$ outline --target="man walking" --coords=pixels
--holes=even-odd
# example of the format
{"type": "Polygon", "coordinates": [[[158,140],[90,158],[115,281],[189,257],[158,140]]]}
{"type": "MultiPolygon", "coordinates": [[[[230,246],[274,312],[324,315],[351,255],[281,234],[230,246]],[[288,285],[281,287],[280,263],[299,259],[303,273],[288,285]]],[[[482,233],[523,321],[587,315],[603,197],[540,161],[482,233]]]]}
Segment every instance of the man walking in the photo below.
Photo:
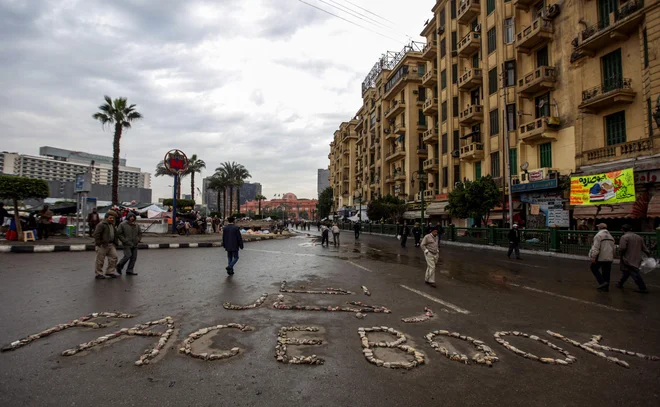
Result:
{"type": "Polygon", "coordinates": [[[438,233],[437,229],[431,229],[431,232],[424,237],[421,243],[421,248],[423,249],[427,264],[427,267],[425,277],[425,283],[433,287],[437,287],[435,283],[435,268],[439,257],[439,253],[437,237],[438,233]]]}
{"type": "Polygon", "coordinates": [[[422,231],[421,230],[420,225],[417,221],[412,229],[412,234],[414,238],[415,242],[415,247],[420,247],[421,235],[422,231]]]}
{"type": "Polygon", "coordinates": [[[406,245],[407,239],[410,233],[409,227],[407,226],[406,221],[403,221],[403,223],[401,233],[401,247],[405,249],[406,245]]]}
{"type": "Polygon", "coordinates": [[[514,223],[508,234],[509,243],[509,247],[507,256],[509,259],[511,255],[515,250],[516,259],[521,260],[519,248],[520,238],[520,232],[518,228],[518,224],[514,223]]]}
{"type": "Polygon", "coordinates": [[[49,210],[49,206],[45,205],[42,210],[38,211],[39,219],[39,228],[38,233],[41,239],[47,240],[49,236],[50,223],[52,222],[53,212],[49,210]]]}
{"type": "Polygon", "coordinates": [[[243,250],[244,245],[240,229],[234,224],[235,218],[232,216],[227,219],[228,223],[223,229],[223,234],[222,238],[223,242],[223,246],[226,250],[228,259],[227,274],[231,276],[235,273],[233,269],[239,258],[239,250],[243,250]]]}
{"type": "Polygon", "coordinates": [[[119,276],[113,272],[116,268],[118,259],[116,249],[117,239],[117,235],[114,224],[117,213],[111,210],[106,213],[105,218],[102,222],[98,224],[94,232],[94,237],[96,248],[95,279],[115,278],[119,276]],[[108,260],[105,275],[103,273],[103,268],[106,256],[108,260]]]}
{"type": "Polygon", "coordinates": [[[122,274],[123,267],[128,261],[127,275],[138,275],[134,272],[134,268],[137,258],[138,244],[142,238],[142,232],[139,225],[136,222],[136,215],[132,213],[129,213],[126,220],[120,224],[117,232],[118,238],[122,243],[124,256],[118,264],[116,269],[119,274],[122,274]]]}
{"type": "Polygon", "coordinates": [[[322,242],[321,244],[323,248],[324,246],[324,244],[329,247],[329,228],[325,225],[323,225],[321,226],[322,230],[322,242]]]}
{"type": "Polygon", "coordinates": [[[334,223],[332,227],[333,241],[335,246],[337,246],[340,244],[339,237],[340,233],[340,229],[337,224],[338,223],[334,223]]]}
{"type": "Polygon", "coordinates": [[[592,246],[589,253],[591,261],[591,270],[595,277],[598,283],[597,290],[605,292],[609,291],[610,276],[612,263],[614,258],[615,247],[615,243],[614,239],[609,232],[605,223],[601,223],[597,225],[599,232],[594,236],[592,246]],[[602,275],[600,270],[602,267],[602,275]]]}
{"type": "Polygon", "coordinates": [[[615,285],[619,288],[622,288],[627,279],[631,276],[638,288],[635,292],[640,293],[649,293],[642,276],[639,272],[642,260],[642,252],[651,257],[651,253],[645,244],[643,238],[636,234],[631,232],[631,226],[626,224],[621,227],[624,234],[620,239],[619,244],[621,259],[620,266],[622,274],[621,280],[615,285]]]}
{"type": "Polygon", "coordinates": [[[97,208],[93,208],[91,213],[89,214],[87,218],[87,222],[89,227],[89,231],[90,237],[93,237],[94,232],[97,226],[100,222],[100,217],[97,211],[97,208]]]}
{"type": "Polygon", "coordinates": [[[360,232],[361,226],[359,222],[355,222],[354,225],[355,240],[359,239],[360,232]]]}

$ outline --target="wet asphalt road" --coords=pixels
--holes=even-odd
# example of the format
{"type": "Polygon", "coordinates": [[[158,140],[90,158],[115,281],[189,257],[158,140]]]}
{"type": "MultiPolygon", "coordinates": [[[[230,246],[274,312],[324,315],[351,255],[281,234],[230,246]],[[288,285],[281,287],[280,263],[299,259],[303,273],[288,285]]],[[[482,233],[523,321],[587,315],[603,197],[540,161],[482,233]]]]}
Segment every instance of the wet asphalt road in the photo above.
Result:
{"type": "MultiPolygon", "coordinates": [[[[442,247],[437,290],[423,284],[424,262],[420,249],[401,249],[393,238],[363,235],[357,244],[350,233],[342,233],[343,246],[320,248],[312,236],[248,244],[231,279],[224,272],[226,257],[221,249],[176,249],[139,252],[138,277],[99,281],[93,280],[93,253],[62,253],[0,256],[0,345],[92,312],[116,310],[136,314],[135,319],[118,321],[115,326],[126,327],[172,315],[178,327],[164,355],[148,366],[137,367],[132,364],[155,339],[129,337],[69,358],[59,355],[62,351],[116,330],[75,328],[46,337],[15,351],[0,353],[0,406],[134,406],[434,406],[438,405],[579,406],[660,405],[660,363],[621,355],[632,366],[628,370],[549,337],[548,329],[585,343],[593,333],[605,336],[602,344],[660,356],[660,272],[647,277],[652,294],[634,294],[632,280],[624,292],[614,288],[608,295],[598,292],[585,262],[528,256],[522,262],[510,261],[500,252],[442,247]],[[357,328],[388,325],[407,334],[409,344],[426,354],[427,364],[409,371],[393,370],[368,364],[362,354],[357,328]],[[286,297],[300,304],[340,305],[351,299],[392,309],[392,314],[370,314],[361,321],[349,313],[307,312],[272,309],[281,281],[287,279],[290,288],[343,288],[357,293],[350,296],[291,294],[286,297]],[[450,361],[430,347],[422,336],[440,328],[485,340],[501,359],[493,368],[450,361]],[[579,358],[572,366],[550,366],[519,357],[495,342],[492,334],[500,330],[518,330],[550,340],[579,358]],[[325,345],[303,348],[302,355],[316,354],[327,360],[323,366],[283,365],[274,359],[278,327],[298,324],[322,327],[325,345]],[[222,332],[205,340],[212,349],[227,349],[237,346],[243,353],[226,361],[202,361],[178,354],[179,344],[188,334],[200,328],[229,322],[246,323],[256,327],[255,332],[222,332]],[[221,303],[249,304],[265,292],[272,294],[258,310],[226,311],[221,303]],[[426,305],[437,313],[431,321],[405,325],[400,318],[421,314],[426,305]],[[361,293],[360,285],[367,285],[373,296],[368,297],[361,293]],[[401,285],[443,301],[438,303],[401,285]]],[[[534,341],[514,337],[511,344],[542,357],[561,357],[558,353],[534,341]]],[[[449,346],[471,355],[471,350],[463,341],[451,340],[449,346]]],[[[616,265],[613,280],[620,276],[616,265]]]]}

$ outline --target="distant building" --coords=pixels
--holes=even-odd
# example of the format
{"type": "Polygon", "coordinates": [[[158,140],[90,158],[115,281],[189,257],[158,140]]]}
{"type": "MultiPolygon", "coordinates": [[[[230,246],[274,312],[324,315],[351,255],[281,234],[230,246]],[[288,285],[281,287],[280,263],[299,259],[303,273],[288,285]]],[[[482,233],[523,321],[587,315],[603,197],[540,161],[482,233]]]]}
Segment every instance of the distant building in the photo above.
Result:
{"type": "Polygon", "coordinates": [[[184,199],[191,200],[192,199],[192,195],[190,194],[182,194],[182,199],[184,199]]]}
{"type": "Polygon", "coordinates": [[[330,187],[330,170],[328,169],[318,169],[317,182],[317,197],[320,197],[320,193],[327,188],[330,187]]]}
{"type": "MultiPolygon", "coordinates": [[[[294,194],[289,192],[285,194],[280,198],[261,201],[261,209],[263,215],[281,216],[284,212],[287,218],[292,219],[300,218],[315,219],[316,215],[318,199],[300,199],[294,194]]],[[[241,205],[241,213],[258,213],[259,207],[259,202],[255,201],[249,201],[241,205]]]]}
{"type": "Polygon", "coordinates": [[[262,194],[262,186],[260,183],[256,183],[246,182],[240,189],[240,204],[242,205],[248,201],[251,201],[255,199],[256,195],[262,194]]]}
{"type": "MultiPolygon", "coordinates": [[[[152,203],[152,190],[150,189],[119,186],[118,190],[119,200],[121,203],[134,201],[137,203],[152,203]]],[[[75,181],[47,181],[50,189],[49,198],[66,199],[76,199],[76,194],[74,191],[75,181]]],[[[91,190],[88,194],[89,197],[95,198],[99,201],[112,201],[112,185],[92,184],[91,190]]]]}
{"type": "MultiPolygon", "coordinates": [[[[61,161],[75,161],[90,164],[92,160],[96,163],[100,163],[112,165],[113,158],[110,156],[105,156],[63,149],[47,146],[42,146],[39,150],[39,155],[42,156],[52,158],[61,161]]],[[[119,163],[120,166],[126,166],[126,159],[120,158],[119,163]]]]}

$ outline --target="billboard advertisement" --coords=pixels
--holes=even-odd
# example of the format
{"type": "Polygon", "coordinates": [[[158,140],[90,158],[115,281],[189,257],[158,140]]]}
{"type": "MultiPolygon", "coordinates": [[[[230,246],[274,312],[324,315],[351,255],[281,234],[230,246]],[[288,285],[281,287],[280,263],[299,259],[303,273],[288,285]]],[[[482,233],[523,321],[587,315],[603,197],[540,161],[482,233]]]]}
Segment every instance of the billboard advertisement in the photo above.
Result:
{"type": "Polygon", "coordinates": [[[633,169],[629,168],[612,172],[575,177],[571,177],[570,204],[578,206],[585,205],[615,204],[635,201],[635,186],[633,169]]]}

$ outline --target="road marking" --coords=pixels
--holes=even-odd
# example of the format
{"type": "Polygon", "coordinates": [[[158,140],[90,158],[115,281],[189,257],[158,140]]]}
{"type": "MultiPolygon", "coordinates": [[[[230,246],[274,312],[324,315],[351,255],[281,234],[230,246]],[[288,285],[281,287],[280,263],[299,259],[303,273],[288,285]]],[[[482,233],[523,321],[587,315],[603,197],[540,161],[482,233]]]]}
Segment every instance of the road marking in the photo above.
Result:
{"type": "Polygon", "coordinates": [[[544,268],[548,268],[543,266],[532,265],[524,263],[522,263],[519,261],[516,262],[512,261],[505,260],[501,260],[501,262],[515,264],[519,265],[523,265],[526,267],[544,268]]]}
{"type": "Polygon", "coordinates": [[[278,251],[262,250],[254,249],[245,249],[243,250],[250,251],[261,252],[265,253],[278,254],[283,254],[296,256],[309,257],[315,257],[317,256],[313,254],[297,253],[286,252],[278,251]]]}
{"type": "Polygon", "coordinates": [[[428,299],[452,309],[457,312],[463,314],[470,314],[470,312],[455,305],[447,302],[418,290],[409,287],[405,285],[399,285],[403,288],[422,296],[428,299]]]}
{"type": "Polygon", "coordinates": [[[514,287],[519,287],[527,290],[545,294],[585,304],[590,305],[596,306],[602,308],[614,311],[623,312],[627,312],[627,311],[606,305],[598,303],[588,301],[555,293],[534,288],[533,287],[523,286],[516,284],[508,284],[514,287]]]}
{"type": "Polygon", "coordinates": [[[372,272],[373,271],[367,268],[357,264],[351,261],[348,261],[346,262],[360,269],[364,270],[368,272],[372,272]]]}

